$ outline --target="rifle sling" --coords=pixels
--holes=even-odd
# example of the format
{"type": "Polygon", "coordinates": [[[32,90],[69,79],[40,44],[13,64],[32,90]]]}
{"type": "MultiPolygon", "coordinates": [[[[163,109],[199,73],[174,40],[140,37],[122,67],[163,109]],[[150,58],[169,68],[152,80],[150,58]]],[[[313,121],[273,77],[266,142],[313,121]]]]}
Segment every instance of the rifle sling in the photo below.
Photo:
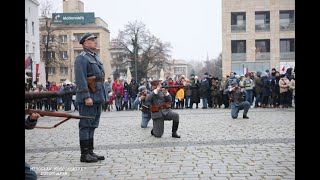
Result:
{"type": "Polygon", "coordinates": [[[56,124],[51,127],[43,126],[35,126],[34,128],[48,129],[56,128],[58,126],[70,119],[70,117],[69,117],[65,119],[56,124]]]}

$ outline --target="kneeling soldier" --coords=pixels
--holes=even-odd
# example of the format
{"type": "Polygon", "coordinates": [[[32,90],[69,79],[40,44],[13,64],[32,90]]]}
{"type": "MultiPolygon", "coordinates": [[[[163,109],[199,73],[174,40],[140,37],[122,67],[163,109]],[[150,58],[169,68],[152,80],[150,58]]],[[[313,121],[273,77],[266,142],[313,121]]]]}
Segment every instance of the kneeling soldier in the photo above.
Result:
{"type": "Polygon", "coordinates": [[[150,133],[156,137],[160,137],[163,135],[164,131],[164,120],[173,120],[172,131],[172,137],[176,138],[180,138],[180,137],[177,133],[178,128],[179,124],[179,114],[171,110],[171,106],[172,98],[170,94],[168,93],[166,89],[160,87],[159,82],[158,80],[155,80],[151,82],[152,88],[152,92],[146,97],[146,101],[151,103],[150,104],[151,116],[153,120],[153,128],[150,133]]]}
{"type": "Polygon", "coordinates": [[[236,82],[232,82],[230,87],[224,92],[229,95],[229,99],[231,104],[231,115],[233,119],[236,119],[238,116],[239,110],[243,110],[244,108],[243,117],[243,118],[248,119],[250,118],[247,115],[248,111],[250,107],[250,103],[248,101],[244,101],[244,97],[242,96],[246,95],[246,91],[243,88],[239,87],[237,83],[236,82]]]}
{"type": "Polygon", "coordinates": [[[140,86],[138,89],[139,93],[138,93],[137,97],[133,103],[133,108],[135,108],[139,106],[139,110],[140,109],[142,113],[141,128],[147,128],[147,126],[151,118],[151,113],[150,111],[148,102],[145,101],[146,96],[151,93],[147,90],[146,86],[140,86]]]}

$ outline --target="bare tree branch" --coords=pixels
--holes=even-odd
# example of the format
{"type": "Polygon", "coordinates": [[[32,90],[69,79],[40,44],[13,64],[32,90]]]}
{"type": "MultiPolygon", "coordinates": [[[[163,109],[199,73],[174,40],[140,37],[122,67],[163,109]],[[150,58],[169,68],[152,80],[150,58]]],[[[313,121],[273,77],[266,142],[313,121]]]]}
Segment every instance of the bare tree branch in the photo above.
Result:
{"type": "MultiPolygon", "coordinates": [[[[126,25],[124,30],[119,31],[117,38],[111,41],[115,42],[113,48],[118,48],[123,50],[126,55],[115,59],[117,65],[122,64],[130,63],[132,68],[134,68],[136,62],[138,69],[137,68],[138,79],[147,77],[149,72],[156,67],[159,68],[164,67],[171,55],[169,55],[171,47],[170,43],[161,42],[161,40],[150,33],[142,22],[134,21],[135,22],[130,22],[126,25]]],[[[123,66],[121,71],[125,71],[127,66],[123,66]]]]}

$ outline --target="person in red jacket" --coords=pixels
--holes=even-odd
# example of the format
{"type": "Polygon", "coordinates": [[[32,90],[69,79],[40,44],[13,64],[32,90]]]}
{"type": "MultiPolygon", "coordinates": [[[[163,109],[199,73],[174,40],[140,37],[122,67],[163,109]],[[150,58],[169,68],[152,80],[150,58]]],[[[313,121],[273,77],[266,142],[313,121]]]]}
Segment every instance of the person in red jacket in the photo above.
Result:
{"type": "MultiPolygon", "coordinates": [[[[178,89],[176,88],[168,88],[168,91],[172,98],[171,108],[173,109],[174,108],[176,103],[175,102],[175,96],[178,89]]],[[[167,86],[173,86],[177,84],[171,79],[173,78],[169,78],[167,86]]]]}

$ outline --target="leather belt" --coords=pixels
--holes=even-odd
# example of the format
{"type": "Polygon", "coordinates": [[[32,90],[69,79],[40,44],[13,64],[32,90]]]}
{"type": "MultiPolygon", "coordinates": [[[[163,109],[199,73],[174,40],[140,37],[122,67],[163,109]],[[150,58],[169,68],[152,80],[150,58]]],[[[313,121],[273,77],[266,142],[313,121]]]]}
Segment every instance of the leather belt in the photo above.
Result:
{"type": "Polygon", "coordinates": [[[171,107],[171,102],[166,102],[166,103],[160,106],[151,106],[150,108],[151,112],[157,112],[164,109],[170,109],[171,107]]]}
{"type": "Polygon", "coordinates": [[[105,78],[103,77],[96,77],[96,82],[104,82],[105,80],[105,78]]]}

